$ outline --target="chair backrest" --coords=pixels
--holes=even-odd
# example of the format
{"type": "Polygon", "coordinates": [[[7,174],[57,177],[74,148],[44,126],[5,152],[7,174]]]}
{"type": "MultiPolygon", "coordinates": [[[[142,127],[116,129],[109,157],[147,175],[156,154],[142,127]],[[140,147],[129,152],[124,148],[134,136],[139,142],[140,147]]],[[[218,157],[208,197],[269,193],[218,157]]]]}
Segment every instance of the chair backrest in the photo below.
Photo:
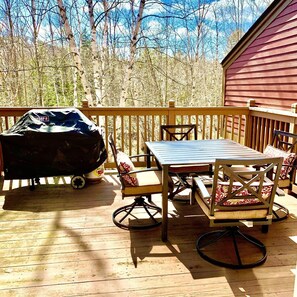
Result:
{"type": "Polygon", "coordinates": [[[210,204],[210,215],[214,215],[215,211],[231,211],[257,209],[266,209],[271,215],[273,202],[277,187],[277,183],[279,176],[283,158],[279,157],[274,158],[250,159],[216,159],[214,167],[214,172],[213,187],[210,204]],[[267,177],[269,172],[275,168],[277,169],[272,181],[267,177]],[[253,170],[246,170],[248,166],[252,166],[253,170]]]}
{"type": "Polygon", "coordinates": [[[272,145],[281,150],[288,152],[295,152],[296,150],[297,139],[297,135],[295,134],[279,130],[274,130],[273,132],[273,136],[272,145]]]}
{"type": "Polygon", "coordinates": [[[176,141],[185,140],[196,140],[197,138],[197,126],[193,124],[186,124],[182,125],[161,125],[160,128],[160,139],[163,140],[171,140],[169,141],[178,140],[176,141]]]}
{"type": "Polygon", "coordinates": [[[118,151],[115,144],[114,140],[111,134],[110,134],[108,138],[108,141],[113,155],[116,166],[118,173],[120,173],[120,170],[119,165],[117,161],[117,157],[118,151]]]}
{"type": "Polygon", "coordinates": [[[291,184],[294,179],[296,168],[296,159],[297,139],[297,135],[295,134],[279,130],[274,130],[273,135],[272,145],[268,145],[263,152],[269,156],[281,156],[284,158],[283,165],[281,171],[280,180],[286,181],[279,184],[279,187],[284,188],[291,188],[291,184]]]}

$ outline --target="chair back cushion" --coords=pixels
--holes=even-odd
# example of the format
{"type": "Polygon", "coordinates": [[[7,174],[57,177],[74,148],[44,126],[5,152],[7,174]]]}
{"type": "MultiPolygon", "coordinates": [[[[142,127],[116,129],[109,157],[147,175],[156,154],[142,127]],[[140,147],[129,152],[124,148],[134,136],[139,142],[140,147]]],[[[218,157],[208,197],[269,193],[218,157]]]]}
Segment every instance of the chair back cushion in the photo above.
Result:
{"type": "Polygon", "coordinates": [[[271,157],[282,157],[284,158],[283,165],[281,169],[280,175],[280,179],[282,179],[283,180],[288,178],[288,174],[291,172],[293,166],[296,159],[296,154],[294,153],[284,152],[286,151],[281,150],[270,145],[269,145],[265,148],[264,153],[265,154],[271,157]]]}
{"type": "MultiPolygon", "coordinates": [[[[233,183],[232,190],[229,182],[219,182],[217,185],[215,195],[215,204],[221,204],[225,206],[232,205],[250,205],[261,204],[261,201],[257,198],[247,188],[239,189],[242,188],[242,184],[238,182],[233,183]],[[227,196],[234,193],[234,196],[230,199],[226,199],[227,196]],[[251,196],[251,198],[248,197],[251,196]]],[[[264,183],[261,190],[261,197],[265,200],[269,198],[271,194],[273,186],[273,182],[269,183],[264,183]]],[[[257,193],[259,190],[259,183],[255,181],[250,187],[257,193]]]]}
{"type": "Polygon", "coordinates": [[[131,160],[128,155],[121,151],[118,151],[117,156],[117,161],[116,159],[120,172],[121,176],[126,183],[131,186],[138,186],[138,181],[136,175],[137,174],[131,173],[130,174],[128,173],[135,170],[135,168],[133,163],[131,160]]]}

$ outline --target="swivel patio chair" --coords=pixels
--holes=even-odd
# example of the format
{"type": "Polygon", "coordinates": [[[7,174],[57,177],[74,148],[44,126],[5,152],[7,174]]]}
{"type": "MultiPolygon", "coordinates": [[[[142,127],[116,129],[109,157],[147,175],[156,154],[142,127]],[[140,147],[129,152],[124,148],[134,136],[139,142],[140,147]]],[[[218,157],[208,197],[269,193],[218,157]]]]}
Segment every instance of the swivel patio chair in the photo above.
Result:
{"type": "MultiPolygon", "coordinates": [[[[296,153],[297,135],[295,134],[279,130],[274,130],[273,133],[272,145],[267,146],[264,151],[265,154],[271,157],[282,157],[284,158],[278,183],[277,195],[284,196],[285,192],[282,190],[287,190],[290,195],[291,192],[293,183],[294,183],[296,172],[296,153]]],[[[289,214],[289,210],[281,204],[274,202],[273,213],[273,221],[279,221],[287,218],[289,214]]]]}
{"type": "MultiPolygon", "coordinates": [[[[169,167],[169,173],[171,176],[176,178],[174,191],[169,195],[169,199],[174,199],[175,196],[186,189],[192,188],[190,181],[192,176],[199,174],[199,175],[204,174],[212,175],[212,166],[208,164],[201,165],[197,165],[184,165],[180,166],[176,165],[169,167]]],[[[163,140],[177,141],[190,140],[197,140],[197,129],[196,125],[192,124],[185,124],[181,125],[160,125],[160,139],[163,140]]]]}
{"type": "Polygon", "coordinates": [[[262,225],[262,232],[268,232],[268,226],[272,221],[272,209],[283,158],[264,158],[262,159],[217,159],[214,166],[214,175],[212,187],[208,188],[204,185],[203,180],[198,177],[194,177],[192,194],[209,220],[211,227],[225,226],[225,229],[208,232],[199,237],[196,244],[197,251],[202,258],[211,263],[219,266],[236,269],[249,268],[257,266],[265,262],[267,257],[267,253],[265,245],[254,237],[241,231],[240,226],[252,227],[255,225],[262,225]],[[251,172],[245,170],[245,166],[255,166],[257,169],[251,172]],[[267,177],[268,173],[276,168],[276,170],[272,180],[267,177]]]}
{"type": "MultiPolygon", "coordinates": [[[[161,212],[161,208],[153,204],[151,198],[152,194],[162,193],[162,170],[152,168],[148,168],[137,170],[131,160],[131,158],[138,157],[145,157],[146,155],[129,156],[117,149],[114,141],[112,135],[109,135],[109,142],[114,158],[121,186],[122,198],[129,197],[135,197],[133,204],[126,205],[115,210],[112,216],[114,222],[118,227],[129,230],[134,229],[146,229],[155,227],[161,224],[161,217],[158,218],[158,214],[161,212]],[[144,201],[147,197],[148,202],[144,201]]],[[[170,184],[168,189],[172,189],[172,184],[170,184]]]]}

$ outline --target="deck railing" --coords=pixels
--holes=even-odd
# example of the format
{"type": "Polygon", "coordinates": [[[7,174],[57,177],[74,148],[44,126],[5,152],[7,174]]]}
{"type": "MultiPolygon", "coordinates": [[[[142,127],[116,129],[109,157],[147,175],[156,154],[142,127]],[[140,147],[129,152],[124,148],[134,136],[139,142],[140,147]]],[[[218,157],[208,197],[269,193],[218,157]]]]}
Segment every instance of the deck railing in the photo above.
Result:
{"type": "MultiPolygon", "coordinates": [[[[271,143],[271,138],[273,129],[279,129],[296,133],[297,114],[293,112],[263,109],[249,106],[243,107],[183,107],[176,107],[172,100],[167,107],[162,108],[158,107],[154,108],[150,107],[89,107],[85,104],[80,109],[84,114],[95,122],[102,129],[108,152],[109,148],[107,138],[111,132],[116,142],[117,146],[122,148],[126,153],[130,155],[143,153],[145,149],[145,142],[159,140],[160,138],[160,124],[196,124],[198,132],[198,139],[209,139],[228,138],[260,151],[264,149],[267,144],[271,143]]],[[[29,108],[0,108],[0,132],[9,129],[29,108]]],[[[106,168],[114,167],[113,159],[110,153],[105,166],[106,168]]],[[[144,165],[145,160],[140,158],[137,165],[144,165]]]]}
{"type": "Polygon", "coordinates": [[[247,145],[252,148],[262,152],[268,144],[272,143],[273,129],[281,130],[297,134],[297,115],[296,110],[294,105],[291,112],[281,110],[264,109],[260,108],[250,107],[249,112],[249,116],[250,130],[249,135],[250,135],[246,144],[247,145]]]}

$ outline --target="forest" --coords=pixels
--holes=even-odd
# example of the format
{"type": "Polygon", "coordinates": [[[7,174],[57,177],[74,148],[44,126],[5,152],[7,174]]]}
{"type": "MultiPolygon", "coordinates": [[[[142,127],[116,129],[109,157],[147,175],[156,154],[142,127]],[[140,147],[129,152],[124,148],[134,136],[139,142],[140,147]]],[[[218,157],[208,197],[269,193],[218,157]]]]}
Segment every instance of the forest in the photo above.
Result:
{"type": "Polygon", "coordinates": [[[168,100],[174,99],[177,106],[217,106],[221,104],[222,76],[221,61],[272,1],[266,0],[101,0],[0,0],[0,106],[25,106],[34,107],[47,106],[81,106],[81,100],[88,100],[90,106],[167,106],[168,100]]]}

